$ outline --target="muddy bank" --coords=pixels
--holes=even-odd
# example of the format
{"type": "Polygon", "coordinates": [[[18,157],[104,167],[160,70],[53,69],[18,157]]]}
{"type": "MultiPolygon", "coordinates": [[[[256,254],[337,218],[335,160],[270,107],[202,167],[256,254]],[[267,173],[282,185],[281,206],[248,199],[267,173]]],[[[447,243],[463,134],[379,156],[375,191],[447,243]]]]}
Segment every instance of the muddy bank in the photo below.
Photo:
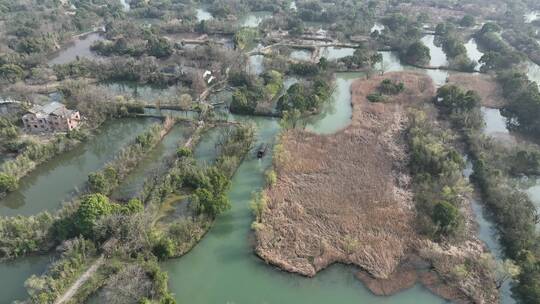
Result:
{"type": "Polygon", "coordinates": [[[498,296],[493,284],[486,282],[486,273],[476,268],[468,278],[455,278],[453,274],[455,268],[481,256],[484,250],[480,241],[473,236],[459,244],[437,244],[427,239],[416,231],[415,210],[407,165],[408,161],[407,148],[403,140],[408,118],[407,114],[409,106],[418,106],[433,99],[435,95],[435,88],[429,76],[414,72],[388,73],[388,74],[354,82],[351,89],[352,95],[353,115],[351,124],[342,131],[328,136],[315,134],[301,130],[290,130],[283,133],[275,155],[274,167],[278,177],[277,182],[266,191],[267,205],[256,227],[256,253],[264,260],[284,270],[310,276],[334,263],[352,264],[364,270],[358,276],[375,294],[388,295],[412,287],[419,279],[418,269],[432,268],[445,284],[446,288],[456,294],[452,299],[466,298],[473,302],[496,303],[498,296]],[[403,82],[406,89],[402,94],[389,97],[388,102],[378,103],[369,102],[366,97],[377,89],[382,80],[388,78],[403,82]],[[412,267],[406,262],[416,256],[430,267],[412,267]]]}

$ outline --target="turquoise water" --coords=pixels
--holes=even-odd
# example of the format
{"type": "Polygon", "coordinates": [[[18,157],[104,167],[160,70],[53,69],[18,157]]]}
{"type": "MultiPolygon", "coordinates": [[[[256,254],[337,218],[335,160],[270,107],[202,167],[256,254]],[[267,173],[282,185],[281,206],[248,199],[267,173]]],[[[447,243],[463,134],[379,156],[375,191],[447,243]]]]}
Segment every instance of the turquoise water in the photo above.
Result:
{"type": "Polygon", "coordinates": [[[348,126],[352,118],[351,95],[350,88],[352,83],[356,79],[365,77],[363,73],[353,72],[346,73],[336,73],[335,89],[331,97],[331,102],[327,103],[320,114],[310,119],[307,129],[322,134],[332,134],[348,126]]]}
{"type": "Polygon", "coordinates": [[[115,199],[128,199],[133,197],[141,191],[147,178],[162,171],[159,169],[164,165],[163,160],[175,154],[179,144],[185,142],[193,129],[188,126],[180,124],[176,124],[171,130],[156,147],[149,152],[146,156],[118,187],[111,196],[115,199]]]}
{"type": "MultiPolygon", "coordinates": [[[[218,218],[211,230],[195,248],[182,258],[166,261],[162,266],[169,274],[170,288],[175,295],[176,300],[180,303],[204,304],[209,303],[312,303],[400,303],[404,304],[435,303],[446,303],[418,285],[393,297],[378,297],[369,292],[354,276],[355,269],[341,265],[335,265],[320,273],[314,278],[306,278],[293,274],[286,273],[264,263],[253,254],[252,240],[253,235],[249,228],[253,219],[248,206],[252,193],[262,188],[264,184],[264,173],[271,163],[270,155],[259,161],[252,152],[239,168],[232,181],[232,186],[228,195],[232,203],[232,209],[218,218]]],[[[259,131],[258,142],[273,142],[278,130],[278,122],[272,119],[255,118],[250,120],[256,123],[259,131]]]]}
{"type": "Polygon", "coordinates": [[[52,257],[48,255],[43,256],[21,258],[11,262],[0,263],[0,275],[2,278],[0,286],[0,304],[6,304],[11,303],[16,300],[23,300],[27,297],[27,293],[23,283],[32,275],[40,275],[47,269],[47,265],[52,261],[52,257]]]}
{"type": "Polygon", "coordinates": [[[74,42],[54,56],[48,63],[50,65],[61,64],[65,64],[77,60],[77,58],[88,58],[92,59],[98,56],[90,50],[90,47],[94,42],[99,41],[104,39],[100,34],[96,33],[92,33],[82,38],[75,39],[74,42]]]}
{"type": "Polygon", "coordinates": [[[211,165],[214,161],[217,156],[217,143],[220,138],[222,129],[218,127],[216,127],[209,130],[203,134],[200,141],[194,150],[194,157],[199,165],[211,165]]]}
{"type": "Polygon", "coordinates": [[[4,199],[0,200],[0,215],[4,216],[27,215],[32,215],[46,210],[53,211],[60,207],[63,201],[67,201],[74,195],[76,190],[83,190],[87,181],[88,174],[102,168],[106,162],[112,160],[118,151],[157,120],[151,119],[118,119],[104,124],[99,130],[99,133],[72,150],[57,156],[45,162],[21,179],[17,190],[8,194],[4,199]]]}

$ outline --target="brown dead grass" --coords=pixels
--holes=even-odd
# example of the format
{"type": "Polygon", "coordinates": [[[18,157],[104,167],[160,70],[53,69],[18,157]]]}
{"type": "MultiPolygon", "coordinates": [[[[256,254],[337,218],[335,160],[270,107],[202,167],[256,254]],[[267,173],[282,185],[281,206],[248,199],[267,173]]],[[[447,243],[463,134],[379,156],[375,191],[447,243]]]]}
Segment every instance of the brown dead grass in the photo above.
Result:
{"type": "Polygon", "coordinates": [[[258,242],[256,251],[262,258],[287,270],[309,276],[335,262],[340,262],[358,265],[377,278],[385,279],[391,275],[417,238],[413,225],[414,213],[411,193],[407,190],[408,178],[403,172],[405,150],[399,139],[406,117],[403,105],[411,101],[422,102],[432,97],[436,91],[428,76],[416,73],[390,73],[383,76],[405,82],[406,91],[392,99],[392,103],[369,103],[365,97],[379,85],[384,77],[377,77],[367,81],[356,81],[352,87],[353,117],[351,125],[342,131],[330,136],[319,135],[299,130],[286,132],[281,140],[286,149],[276,166],[280,178],[277,184],[267,193],[270,201],[262,220],[262,228],[257,231],[258,242]]]}
{"type": "Polygon", "coordinates": [[[474,231],[469,231],[470,239],[457,245],[434,243],[418,234],[414,227],[415,211],[406,164],[408,158],[402,134],[407,123],[406,108],[432,99],[435,94],[435,88],[430,78],[424,74],[412,72],[390,73],[367,80],[357,80],[352,86],[353,119],[350,125],[340,132],[330,135],[320,135],[300,130],[287,131],[281,137],[283,149],[275,154],[275,168],[278,174],[278,182],[266,191],[269,203],[256,227],[256,252],[262,259],[287,271],[313,276],[319,271],[336,262],[355,265],[364,270],[357,276],[376,294],[389,294],[411,287],[419,278],[412,272],[411,257],[415,256],[427,263],[434,269],[441,282],[445,282],[444,288],[434,283],[431,289],[460,302],[465,299],[480,303],[497,303],[497,292],[488,277],[489,271],[479,271],[464,279],[456,279],[453,274],[455,267],[464,263],[467,258],[479,259],[483,251],[483,245],[475,236],[474,231]],[[386,103],[371,103],[365,98],[386,78],[404,82],[406,89],[404,93],[393,97],[386,103]]]}
{"type": "Polygon", "coordinates": [[[502,108],[506,103],[506,101],[502,94],[502,90],[493,76],[484,74],[456,73],[451,73],[448,79],[448,83],[458,86],[466,90],[475,90],[480,96],[482,105],[491,108],[502,108]]]}

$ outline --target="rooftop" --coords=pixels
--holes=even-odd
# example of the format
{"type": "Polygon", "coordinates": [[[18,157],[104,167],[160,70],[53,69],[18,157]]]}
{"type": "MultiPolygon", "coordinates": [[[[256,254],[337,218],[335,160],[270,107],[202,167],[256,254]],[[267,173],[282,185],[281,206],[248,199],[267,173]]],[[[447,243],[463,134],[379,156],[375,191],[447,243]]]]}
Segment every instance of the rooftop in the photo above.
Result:
{"type": "Polygon", "coordinates": [[[59,102],[52,102],[45,105],[35,105],[28,111],[38,116],[45,116],[49,115],[62,116],[69,116],[75,111],[69,110],[67,109],[64,104],[63,104],[59,102]]]}

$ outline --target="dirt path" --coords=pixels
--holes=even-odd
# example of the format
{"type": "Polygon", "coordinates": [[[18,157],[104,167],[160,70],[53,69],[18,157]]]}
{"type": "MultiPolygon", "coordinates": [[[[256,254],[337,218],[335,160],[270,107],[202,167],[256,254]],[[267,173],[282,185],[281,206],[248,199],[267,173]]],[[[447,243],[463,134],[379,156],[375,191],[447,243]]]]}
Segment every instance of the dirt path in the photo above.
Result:
{"type": "Polygon", "coordinates": [[[104,262],[104,257],[100,256],[88,269],[88,270],[79,277],[67,291],[54,302],[56,304],[60,304],[68,302],[83,284],[91,277],[104,262]]]}

